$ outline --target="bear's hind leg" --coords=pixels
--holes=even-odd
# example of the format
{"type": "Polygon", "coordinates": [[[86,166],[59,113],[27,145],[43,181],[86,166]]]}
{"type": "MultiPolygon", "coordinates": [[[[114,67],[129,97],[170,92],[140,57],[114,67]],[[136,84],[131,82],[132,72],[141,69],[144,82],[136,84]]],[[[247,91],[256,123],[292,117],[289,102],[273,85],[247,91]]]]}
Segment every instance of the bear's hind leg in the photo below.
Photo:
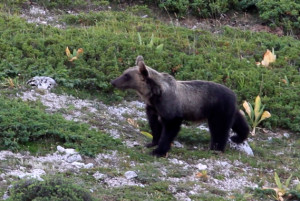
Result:
{"type": "Polygon", "coordinates": [[[167,152],[170,150],[171,146],[171,144],[178,133],[179,132],[182,121],[181,119],[175,119],[171,121],[163,121],[163,127],[161,136],[159,140],[158,147],[154,150],[153,150],[152,154],[156,156],[161,157],[166,156],[167,152]]]}
{"type": "Polygon", "coordinates": [[[228,118],[216,117],[214,118],[210,118],[208,119],[208,123],[211,135],[211,139],[210,148],[211,150],[215,150],[224,152],[229,136],[229,132],[232,125],[232,118],[228,118]]]}
{"type": "Polygon", "coordinates": [[[146,144],[146,147],[150,148],[155,146],[158,145],[159,140],[161,135],[162,129],[162,125],[158,118],[159,118],[156,111],[153,107],[149,106],[146,107],[146,112],[150,128],[151,128],[153,139],[151,143],[146,144]]]}

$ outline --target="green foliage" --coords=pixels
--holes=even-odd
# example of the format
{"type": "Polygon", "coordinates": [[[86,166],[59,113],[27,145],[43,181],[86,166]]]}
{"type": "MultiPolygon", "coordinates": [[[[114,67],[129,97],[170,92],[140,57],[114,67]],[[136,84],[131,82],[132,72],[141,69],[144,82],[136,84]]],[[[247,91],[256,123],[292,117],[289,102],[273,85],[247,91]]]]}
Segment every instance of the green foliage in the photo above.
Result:
{"type": "Polygon", "coordinates": [[[52,141],[61,143],[67,147],[72,147],[78,149],[80,153],[90,156],[92,156],[106,149],[114,149],[121,144],[119,141],[113,139],[102,133],[90,129],[88,125],[65,120],[63,117],[57,114],[53,115],[46,114],[42,109],[30,105],[19,100],[10,100],[0,96],[0,107],[2,108],[0,112],[0,149],[7,149],[15,151],[21,149],[23,145],[28,145],[28,143],[37,141],[41,139],[52,139],[52,141]]]}
{"type": "Polygon", "coordinates": [[[285,199],[283,198],[288,196],[293,199],[294,197],[298,197],[299,193],[299,192],[296,186],[296,189],[291,192],[293,192],[291,195],[290,191],[290,187],[289,187],[292,176],[291,174],[289,178],[288,178],[284,184],[281,181],[277,173],[275,171],[274,178],[277,188],[270,188],[266,187],[262,189],[268,190],[272,189],[271,190],[275,191],[275,195],[272,196],[277,200],[283,200],[285,199]]]}
{"type": "Polygon", "coordinates": [[[234,90],[237,94],[240,103],[244,100],[250,100],[260,94],[264,103],[268,106],[267,110],[273,115],[267,122],[262,122],[264,126],[288,128],[296,132],[300,132],[300,104],[298,100],[300,91],[300,76],[298,70],[300,63],[299,55],[300,51],[300,41],[289,37],[279,37],[266,33],[255,33],[248,31],[241,31],[225,27],[218,35],[198,30],[191,30],[179,27],[168,26],[148,18],[140,18],[124,12],[99,12],[90,14],[68,15],[62,19],[69,26],[63,30],[47,26],[36,26],[32,24],[28,24],[16,17],[11,17],[4,15],[0,18],[0,43],[2,50],[0,54],[0,79],[14,78],[19,75],[24,81],[36,75],[45,75],[53,77],[60,86],[74,90],[84,90],[92,94],[101,92],[112,99],[129,94],[114,90],[109,81],[121,74],[127,67],[134,66],[136,55],[143,55],[147,65],[159,71],[172,74],[178,80],[189,80],[198,79],[212,81],[223,84],[234,90]],[[255,61],[261,61],[263,52],[273,47],[276,52],[277,60],[268,67],[256,66],[255,61]],[[67,46],[71,49],[84,48],[84,55],[70,63],[64,51],[67,46]],[[288,79],[289,84],[284,84],[281,79],[288,79]],[[163,48],[159,45],[163,44],[163,48]]]}
{"type": "Polygon", "coordinates": [[[282,26],[284,27],[286,32],[291,32],[295,31],[299,32],[300,28],[300,1],[280,0],[261,0],[263,1],[258,1],[256,5],[258,8],[260,15],[261,18],[276,26],[282,26]]]}
{"type": "Polygon", "coordinates": [[[256,128],[259,124],[262,121],[266,119],[271,117],[271,115],[268,111],[264,111],[265,105],[263,105],[261,104],[261,100],[260,96],[257,96],[255,100],[254,110],[251,104],[246,101],[244,101],[243,106],[246,112],[247,113],[252,124],[252,128],[253,128],[252,133],[253,137],[255,134],[256,128]]]}
{"type": "Polygon", "coordinates": [[[159,7],[164,8],[168,11],[174,13],[176,13],[179,17],[183,17],[189,13],[189,10],[193,15],[197,16],[202,17],[217,17],[224,13],[225,13],[235,5],[237,4],[237,1],[233,0],[216,0],[212,1],[198,0],[192,0],[194,1],[186,0],[167,0],[160,3],[159,2],[159,7]]]}
{"type": "Polygon", "coordinates": [[[31,1],[43,6],[50,9],[57,8],[65,8],[72,9],[79,8],[83,9],[87,7],[87,6],[91,7],[95,6],[105,6],[109,4],[109,1],[103,0],[92,0],[88,2],[84,0],[54,0],[31,0],[31,1]]]}
{"type": "Polygon", "coordinates": [[[180,16],[186,15],[189,7],[189,0],[166,0],[159,4],[160,7],[165,8],[170,12],[175,13],[176,13],[180,16]]]}
{"type": "Polygon", "coordinates": [[[11,196],[6,200],[11,201],[28,201],[32,200],[41,201],[64,201],[68,200],[77,201],[91,201],[95,200],[90,194],[89,192],[78,185],[74,184],[74,182],[61,177],[51,177],[44,180],[45,181],[32,180],[34,179],[28,180],[22,180],[14,184],[12,188],[9,191],[11,196]]]}
{"type": "Polygon", "coordinates": [[[2,0],[0,3],[0,10],[10,13],[14,13],[19,11],[20,7],[28,0],[2,0]]]}
{"type": "Polygon", "coordinates": [[[191,129],[183,127],[182,128],[177,138],[179,141],[184,143],[187,145],[191,146],[196,145],[203,144],[203,146],[207,146],[208,145],[210,140],[209,135],[207,132],[201,132],[197,129],[191,129]]]}

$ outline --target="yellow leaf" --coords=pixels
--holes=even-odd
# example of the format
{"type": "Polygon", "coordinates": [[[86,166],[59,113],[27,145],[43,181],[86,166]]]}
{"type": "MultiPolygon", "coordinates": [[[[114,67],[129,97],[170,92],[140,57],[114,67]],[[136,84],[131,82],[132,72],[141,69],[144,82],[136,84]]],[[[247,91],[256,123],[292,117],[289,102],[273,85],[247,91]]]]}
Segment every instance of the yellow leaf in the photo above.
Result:
{"type": "Polygon", "coordinates": [[[251,119],[251,110],[248,102],[246,101],[244,101],[243,106],[246,112],[251,119]]]}
{"type": "Polygon", "coordinates": [[[79,55],[83,53],[83,48],[79,48],[77,51],[77,52],[76,56],[79,57],[79,55]]]}
{"type": "Polygon", "coordinates": [[[267,67],[268,66],[270,65],[268,64],[275,62],[276,58],[276,54],[275,56],[274,51],[273,49],[273,53],[269,50],[267,48],[267,50],[264,55],[263,59],[261,63],[262,65],[267,67]]]}
{"type": "Polygon", "coordinates": [[[271,117],[271,115],[268,111],[264,111],[261,117],[261,121],[260,119],[261,122],[263,120],[271,117]]]}
{"type": "Polygon", "coordinates": [[[69,57],[70,57],[71,54],[69,48],[67,47],[65,51],[68,58],[69,57]]]}
{"type": "Polygon", "coordinates": [[[255,100],[255,105],[254,112],[256,120],[258,117],[259,119],[258,115],[259,116],[261,105],[261,101],[260,96],[257,96],[255,100]]]}
{"type": "Polygon", "coordinates": [[[76,55],[75,57],[70,58],[69,61],[71,61],[72,63],[72,61],[77,59],[76,55]]]}
{"type": "Polygon", "coordinates": [[[154,137],[149,133],[144,131],[141,131],[141,135],[142,134],[147,137],[151,139],[154,137]]]}
{"type": "Polygon", "coordinates": [[[282,78],[282,82],[285,84],[288,84],[287,80],[283,79],[282,78]]]}
{"type": "Polygon", "coordinates": [[[138,123],[134,120],[130,118],[128,118],[127,121],[128,123],[136,128],[140,128],[139,127],[138,123]]]}

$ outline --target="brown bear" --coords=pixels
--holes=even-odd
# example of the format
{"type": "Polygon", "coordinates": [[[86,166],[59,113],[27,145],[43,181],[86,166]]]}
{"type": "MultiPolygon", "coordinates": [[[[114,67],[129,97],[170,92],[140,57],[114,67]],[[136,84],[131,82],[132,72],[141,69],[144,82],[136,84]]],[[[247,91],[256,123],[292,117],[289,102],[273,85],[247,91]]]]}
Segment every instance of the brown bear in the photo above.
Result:
{"type": "Polygon", "coordinates": [[[238,110],[235,92],[224,86],[213,82],[197,80],[193,81],[177,81],[170,75],[166,73],[161,73],[145,65],[144,60],[142,56],[138,56],[136,60],[136,66],[128,68],[122,75],[111,82],[114,87],[121,89],[134,89],[141,97],[146,105],[146,112],[149,124],[152,131],[153,138],[152,143],[145,145],[148,147],[159,146],[151,153],[156,156],[165,156],[170,149],[172,143],[179,131],[183,120],[196,121],[207,119],[211,136],[210,149],[224,152],[229,136],[230,128],[237,134],[230,139],[236,143],[241,143],[247,138],[249,131],[249,127],[244,117],[238,110]]]}

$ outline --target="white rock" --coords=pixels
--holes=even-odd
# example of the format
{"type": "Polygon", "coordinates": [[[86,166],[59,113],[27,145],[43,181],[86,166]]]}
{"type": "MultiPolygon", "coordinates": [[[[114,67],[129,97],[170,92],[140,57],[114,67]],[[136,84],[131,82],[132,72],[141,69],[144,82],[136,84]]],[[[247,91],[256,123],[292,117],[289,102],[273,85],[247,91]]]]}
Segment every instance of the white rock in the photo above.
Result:
{"type": "Polygon", "coordinates": [[[2,198],[3,200],[7,200],[9,197],[7,193],[8,192],[5,192],[2,198]]]}
{"type": "Polygon", "coordinates": [[[40,169],[35,169],[29,174],[28,175],[28,176],[36,179],[40,181],[44,181],[41,177],[41,176],[46,174],[46,172],[44,170],[40,169]]]}
{"type": "Polygon", "coordinates": [[[224,161],[222,161],[221,160],[220,165],[224,167],[229,166],[231,166],[228,162],[224,161]]]}
{"type": "Polygon", "coordinates": [[[85,164],[80,162],[74,161],[76,162],[72,162],[72,165],[79,169],[85,167],[85,164]]]}
{"type": "Polygon", "coordinates": [[[77,154],[78,153],[75,149],[67,148],[69,149],[65,149],[65,153],[69,155],[77,154]]]}
{"type": "Polygon", "coordinates": [[[174,147],[179,148],[183,148],[184,146],[180,143],[178,141],[174,141],[174,147]]]}
{"type": "Polygon", "coordinates": [[[197,128],[201,130],[204,130],[209,132],[209,128],[206,126],[202,124],[203,125],[198,126],[197,128]]]}
{"type": "Polygon", "coordinates": [[[285,133],[282,135],[286,138],[289,138],[290,136],[290,134],[289,133],[285,133]]]}
{"type": "Polygon", "coordinates": [[[57,147],[57,151],[61,153],[65,153],[65,148],[63,148],[63,147],[58,145],[57,147]]]}
{"type": "Polygon", "coordinates": [[[244,143],[237,144],[233,142],[229,139],[228,141],[230,148],[243,152],[250,156],[254,156],[254,154],[252,150],[247,141],[242,142],[244,143]]]}
{"type": "Polygon", "coordinates": [[[76,155],[70,155],[69,158],[68,156],[66,160],[68,163],[79,162],[77,161],[82,161],[82,157],[78,154],[74,154],[76,155]]]}
{"type": "Polygon", "coordinates": [[[89,169],[94,167],[94,164],[92,163],[87,163],[89,164],[85,164],[84,168],[89,169]]]}
{"type": "Polygon", "coordinates": [[[204,165],[200,163],[196,165],[196,169],[197,168],[200,170],[206,170],[207,169],[207,165],[204,165]]]}
{"type": "Polygon", "coordinates": [[[138,176],[134,171],[129,171],[125,172],[124,176],[128,179],[130,179],[134,178],[138,176]]]}
{"type": "Polygon", "coordinates": [[[172,159],[169,159],[170,162],[174,164],[184,165],[186,163],[182,161],[175,158],[172,159]]]}
{"type": "Polygon", "coordinates": [[[28,85],[37,87],[39,89],[47,89],[45,90],[53,88],[56,84],[55,80],[49,77],[43,76],[36,76],[27,81],[27,83],[28,85]]]}
{"type": "Polygon", "coordinates": [[[299,179],[296,179],[292,181],[292,184],[296,186],[296,185],[300,184],[300,183],[299,179]]]}
{"type": "Polygon", "coordinates": [[[97,172],[93,174],[93,177],[97,180],[103,179],[107,176],[106,175],[101,173],[97,171],[97,172]]]}

